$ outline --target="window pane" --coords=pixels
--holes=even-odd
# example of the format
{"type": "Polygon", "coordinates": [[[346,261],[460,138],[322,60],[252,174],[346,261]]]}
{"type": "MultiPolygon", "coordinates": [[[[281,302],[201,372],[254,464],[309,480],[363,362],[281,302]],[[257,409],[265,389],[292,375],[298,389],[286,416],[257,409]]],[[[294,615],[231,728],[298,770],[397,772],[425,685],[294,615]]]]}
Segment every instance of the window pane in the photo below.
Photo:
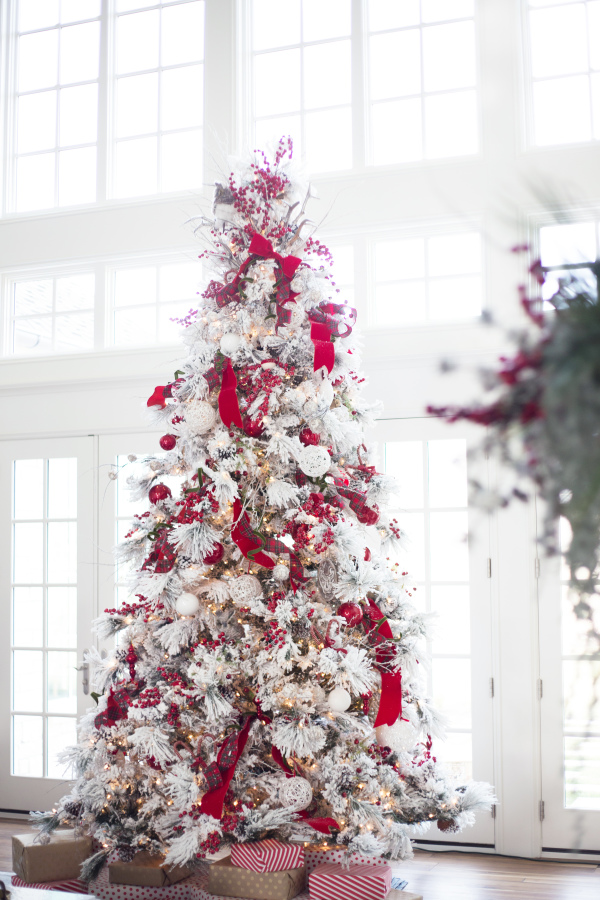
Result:
{"type": "Polygon", "coordinates": [[[254,80],[255,114],[259,116],[265,116],[294,111],[300,109],[300,50],[287,50],[256,56],[254,62],[254,80]],[[286,77],[281,77],[284,72],[286,77]]]}
{"type": "Polygon", "coordinates": [[[121,74],[155,68],[158,66],[159,52],[159,10],[151,10],[146,12],[122,16],[117,19],[117,73],[121,74]]]}
{"type": "Polygon", "coordinates": [[[591,69],[600,70],[600,0],[594,0],[594,2],[588,2],[588,27],[590,38],[589,44],[590,60],[591,69]]]}
{"type": "Polygon", "coordinates": [[[100,24],[96,22],[71,26],[61,29],[60,50],[60,80],[62,84],[92,80],[98,78],[99,62],[99,50],[100,24]]]}
{"type": "Polygon", "coordinates": [[[47,651],[47,679],[48,687],[47,708],[49,713],[77,713],[77,653],[70,651],[53,651],[47,651]]]}
{"type": "Polygon", "coordinates": [[[159,274],[159,297],[161,302],[187,299],[194,300],[198,291],[201,272],[200,266],[196,262],[187,264],[178,263],[161,266],[159,274]]]}
{"type": "Polygon", "coordinates": [[[422,133],[422,102],[419,98],[382,103],[374,105],[371,111],[372,157],[375,165],[398,164],[421,159],[423,154],[422,133]]]}
{"type": "Polygon", "coordinates": [[[535,142],[538,146],[557,144],[566,144],[589,141],[591,137],[591,117],[589,80],[587,76],[575,76],[564,78],[559,78],[534,84],[533,90],[534,104],[535,142]]]}
{"type": "Polygon", "coordinates": [[[419,278],[425,276],[425,242],[423,238],[413,238],[393,241],[378,241],[375,247],[375,276],[377,281],[393,281],[419,278]]]}
{"type": "Polygon", "coordinates": [[[188,66],[163,72],[161,78],[161,130],[169,130],[198,126],[202,126],[203,108],[203,67],[199,66],[188,66]]]}
{"type": "Polygon", "coordinates": [[[56,91],[46,91],[19,97],[17,106],[18,126],[17,149],[19,153],[24,153],[53,148],[56,144],[56,91]]]}
{"type": "Polygon", "coordinates": [[[426,320],[426,290],[424,281],[406,281],[390,285],[380,285],[376,287],[375,298],[375,324],[388,327],[395,327],[421,323],[426,320]]]}
{"type": "Polygon", "coordinates": [[[265,147],[274,146],[281,136],[291,136],[294,148],[294,157],[300,159],[303,152],[303,144],[301,130],[301,119],[299,115],[293,116],[283,116],[275,118],[257,120],[255,123],[255,142],[256,146],[265,147]]]}
{"type": "Polygon", "coordinates": [[[589,660],[563,660],[564,725],[565,731],[571,731],[600,733],[600,662],[589,660]]]}
{"type": "Polygon", "coordinates": [[[14,287],[14,315],[27,315],[52,311],[52,282],[49,278],[48,280],[41,280],[17,283],[14,287]]]}
{"type": "Polygon", "coordinates": [[[433,22],[464,17],[472,17],[474,14],[474,0],[422,0],[421,4],[423,22],[433,22]]]}
{"type": "Polygon", "coordinates": [[[467,536],[468,532],[467,512],[431,512],[430,517],[430,536],[431,580],[440,582],[469,581],[469,564],[467,536]]]}
{"type": "Polygon", "coordinates": [[[23,716],[15,715],[13,719],[13,733],[12,774],[17,776],[30,777],[43,777],[43,718],[39,716],[23,716]]]}
{"type": "Polygon", "coordinates": [[[421,48],[420,31],[415,29],[393,33],[378,35],[370,38],[369,44],[370,66],[370,84],[371,98],[375,100],[421,93],[421,48]]]}
{"type": "Polygon", "coordinates": [[[203,58],[204,38],[204,4],[200,2],[192,2],[163,9],[161,23],[161,66],[167,66],[199,60],[203,58]]]}
{"type": "Polygon", "coordinates": [[[161,139],[161,190],[164,192],[181,190],[193,187],[200,187],[202,182],[202,133],[197,131],[163,135],[161,139]]]}
{"type": "Polygon", "coordinates": [[[156,276],[156,268],[152,266],[143,268],[120,269],[115,272],[114,302],[116,306],[126,306],[151,303],[155,302],[157,289],[156,276]]]}
{"type": "Polygon", "coordinates": [[[370,31],[374,31],[418,25],[420,21],[420,0],[404,0],[400,3],[396,0],[368,0],[368,19],[370,31]]]}
{"type": "Polygon", "coordinates": [[[59,4],[58,0],[19,0],[18,7],[18,27],[21,32],[50,27],[59,23],[59,4]]]}
{"type": "Polygon", "coordinates": [[[94,146],[89,148],[63,151],[59,153],[59,205],[66,206],[94,202],[96,198],[96,150],[94,146]]]}
{"type": "Polygon", "coordinates": [[[58,79],[58,30],[52,30],[23,36],[18,39],[18,91],[24,92],[52,86],[56,84],[58,79]]]}
{"type": "Polygon", "coordinates": [[[50,522],[48,526],[48,582],[56,584],[74,584],[77,580],[77,527],[75,522],[50,522]]]}
{"type": "Polygon", "coordinates": [[[446,440],[433,440],[428,442],[428,477],[429,499],[430,507],[466,507],[468,502],[467,485],[466,444],[465,439],[448,439],[446,440]]]}
{"type": "Polygon", "coordinates": [[[62,89],[60,93],[60,146],[65,146],[95,142],[97,138],[98,114],[98,88],[97,84],[92,84],[62,89]]]}
{"type": "Polygon", "coordinates": [[[47,642],[49,647],[71,648],[75,649],[77,645],[77,588],[55,587],[48,587],[47,592],[47,642]]]}
{"type": "Polygon", "coordinates": [[[412,578],[416,581],[425,581],[425,528],[424,517],[422,513],[407,512],[402,515],[402,529],[406,536],[406,549],[399,552],[398,559],[402,570],[407,570],[412,578]]]}
{"type": "Polygon", "coordinates": [[[171,303],[160,307],[158,311],[158,338],[161,343],[171,343],[175,344],[179,342],[181,335],[181,325],[172,319],[181,319],[188,313],[192,305],[192,301],[187,302],[171,303]]]}
{"type": "Polygon", "coordinates": [[[116,197],[128,197],[139,196],[156,193],[157,187],[157,139],[148,137],[135,140],[119,142],[116,146],[116,197]]]}
{"type": "Polygon", "coordinates": [[[540,241],[541,257],[544,265],[550,266],[583,261],[591,261],[595,259],[597,253],[596,226],[594,222],[580,222],[561,225],[554,225],[540,228],[540,241]]]}
{"type": "Polygon", "coordinates": [[[101,0],[61,0],[61,21],[63,24],[97,17],[100,15],[101,0]]]}
{"type": "Polygon", "coordinates": [[[419,508],[424,508],[423,475],[423,445],[421,441],[403,441],[399,442],[386,442],[385,447],[385,471],[396,479],[399,485],[398,496],[399,506],[404,509],[419,508]]]}
{"type": "Polygon", "coordinates": [[[48,732],[47,773],[48,777],[60,779],[73,777],[72,773],[58,759],[58,754],[67,748],[77,743],[77,727],[75,718],[59,718],[49,717],[47,721],[48,732]]]}
{"type": "Polygon", "coordinates": [[[55,342],[54,351],[59,352],[76,352],[93,349],[94,343],[94,317],[92,313],[57,316],[55,322],[55,342]]]}
{"type": "Polygon", "coordinates": [[[465,155],[477,152],[478,146],[476,97],[475,91],[465,91],[460,93],[429,96],[425,98],[425,155],[429,159],[465,155]]]}
{"type": "Polygon", "coordinates": [[[142,346],[156,342],[156,307],[119,310],[115,311],[114,318],[114,344],[118,346],[142,346]]]}
{"type": "Polygon", "coordinates": [[[21,157],[17,163],[17,211],[21,212],[45,209],[54,205],[55,193],[55,153],[25,157],[21,157]]]}
{"type": "Polygon", "coordinates": [[[94,274],[88,274],[76,275],[65,277],[56,278],[56,310],[63,311],[94,308],[94,297],[95,279],[94,274]]]}
{"type": "Polygon", "coordinates": [[[352,164],[352,126],[350,109],[337,109],[320,112],[308,113],[305,118],[305,133],[306,139],[305,148],[307,169],[313,172],[335,172],[350,168],[352,164]]]}
{"type": "Polygon", "coordinates": [[[471,729],[471,667],[470,660],[466,659],[437,658],[432,660],[432,673],[433,695],[434,704],[441,713],[446,716],[452,728],[471,729]]]}
{"type": "Polygon", "coordinates": [[[586,71],[588,67],[588,45],[586,11],[583,2],[571,5],[531,11],[530,16],[532,71],[534,77],[545,77],[572,74],[586,71]]]}
{"type": "MultiPolygon", "coordinates": [[[[117,138],[155,132],[158,128],[158,73],[152,73],[144,75],[132,76],[119,79],[117,83],[117,138]]],[[[183,102],[189,103],[189,98],[183,97],[183,102]]]]}
{"type": "Polygon", "coordinates": [[[351,101],[350,41],[341,41],[336,43],[321,44],[304,48],[304,107],[310,109],[346,104],[351,101]]]}
{"type": "Polygon", "coordinates": [[[429,318],[433,321],[448,321],[475,317],[481,315],[481,279],[477,277],[455,278],[432,280],[429,285],[429,318]]]}
{"type": "Polygon", "coordinates": [[[300,42],[300,0],[286,0],[285,15],[282,15],[281,0],[252,0],[253,38],[253,47],[257,50],[280,47],[300,42]]]}
{"type": "Polygon", "coordinates": [[[41,584],[43,580],[43,525],[39,523],[22,523],[13,525],[14,533],[14,566],[13,581],[22,584],[41,584]]]}
{"type": "Polygon", "coordinates": [[[433,276],[464,274],[481,271],[481,238],[478,233],[458,234],[433,236],[428,239],[428,264],[429,274],[433,276]]]}
{"type": "Polygon", "coordinates": [[[473,86],[475,82],[475,44],[474,25],[471,21],[446,25],[442,25],[424,29],[423,37],[424,86],[426,91],[449,90],[473,86]]]}
{"type": "Polygon", "coordinates": [[[351,31],[351,0],[327,0],[327,4],[319,0],[303,0],[303,41],[313,41],[322,40],[349,35],[351,31]]]}
{"type": "Polygon", "coordinates": [[[435,740],[433,746],[433,753],[440,762],[461,780],[461,784],[472,779],[472,737],[470,733],[449,733],[444,740],[435,740]]]}
{"type": "Polygon", "coordinates": [[[43,477],[44,461],[40,459],[32,459],[30,460],[15,460],[14,465],[14,519],[43,519],[43,477]]]}
{"type": "Polygon", "coordinates": [[[52,320],[49,316],[43,319],[27,318],[16,320],[13,326],[13,354],[26,354],[35,353],[44,354],[52,351],[52,320]]]}
{"type": "Polygon", "coordinates": [[[41,587],[14,587],[13,592],[13,614],[12,618],[13,628],[13,645],[23,647],[43,647],[43,595],[41,587]]]}
{"type": "Polygon", "coordinates": [[[48,518],[76,518],[77,514],[77,458],[56,458],[48,460],[48,518]]]}
{"type": "Polygon", "coordinates": [[[43,651],[33,650],[13,650],[13,709],[20,712],[43,712],[43,651]]]}
{"type": "Polygon", "coordinates": [[[433,630],[432,653],[444,655],[451,648],[453,654],[462,655],[469,655],[471,650],[470,643],[470,599],[468,586],[447,585],[443,586],[435,585],[430,587],[431,609],[437,616],[433,623],[433,630]]]}

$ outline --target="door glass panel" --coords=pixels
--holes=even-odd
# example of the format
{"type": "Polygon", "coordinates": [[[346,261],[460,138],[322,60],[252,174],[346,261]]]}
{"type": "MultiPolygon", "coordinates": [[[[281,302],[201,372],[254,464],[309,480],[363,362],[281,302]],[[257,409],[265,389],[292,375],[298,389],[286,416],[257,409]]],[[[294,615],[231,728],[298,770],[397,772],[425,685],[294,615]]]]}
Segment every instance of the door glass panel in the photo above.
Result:
{"type": "Polygon", "coordinates": [[[565,807],[571,809],[581,809],[596,810],[600,809],[600,737],[578,737],[564,737],[565,791],[565,807]]]}
{"type": "Polygon", "coordinates": [[[466,441],[462,439],[388,442],[385,446],[385,470],[400,481],[398,495],[401,512],[395,513],[402,531],[406,533],[406,550],[399,553],[397,558],[402,571],[407,570],[417,589],[412,600],[420,610],[437,614],[429,647],[432,659],[428,680],[428,692],[449,724],[447,741],[434,743],[433,751],[453,771],[470,779],[472,771],[471,661],[468,523],[467,469],[466,441]]]}
{"type": "Polygon", "coordinates": [[[15,460],[13,468],[13,594],[11,630],[12,638],[12,741],[13,749],[12,774],[27,777],[64,777],[56,753],[75,740],[77,701],[77,461],[74,457],[40,460],[15,460]],[[21,521],[32,517],[32,511],[39,521],[21,521]],[[34,716],[21,713],[39,713],[34,716]]]}

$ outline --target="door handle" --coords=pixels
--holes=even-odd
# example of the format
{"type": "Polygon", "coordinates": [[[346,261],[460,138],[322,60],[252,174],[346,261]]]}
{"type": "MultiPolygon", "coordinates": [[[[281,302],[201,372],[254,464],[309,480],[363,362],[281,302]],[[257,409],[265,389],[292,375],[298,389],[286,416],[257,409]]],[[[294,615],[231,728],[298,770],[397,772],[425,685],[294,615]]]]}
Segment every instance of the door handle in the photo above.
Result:
{"type": "Polygon", "coordinates": [[[84,663],[76,670],[82,672],[82,687],[84,695],[89,695],[89,663],[84,663]]]}

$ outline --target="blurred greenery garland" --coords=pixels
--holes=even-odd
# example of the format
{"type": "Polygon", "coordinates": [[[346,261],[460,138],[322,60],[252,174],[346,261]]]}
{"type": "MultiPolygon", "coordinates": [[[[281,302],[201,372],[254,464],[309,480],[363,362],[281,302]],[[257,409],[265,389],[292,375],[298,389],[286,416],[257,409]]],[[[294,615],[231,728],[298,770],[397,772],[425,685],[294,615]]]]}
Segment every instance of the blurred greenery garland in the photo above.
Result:
{"type": "MultiPolygon", "coordinates": [[[[524,285],[519,289],[522,306],[535,327],[513,335],[517,351],[512,357],[500,357],[501,367],[497,370],[484,370],[481,375],[489,402],[466,407],[428,407],[429,414],[448,417],[449,421],[466,420],[488,427],[484,444],[486,451],[496,451],[518,477],[507,495],[496,494],[491,504],[505,506],[513,497],[528,499],[519,484],[521,477],[533,485],[545,503],[544,529],[540,541],[550,555],[559,552],[556,521],[563,516],[570,524],[573,533],[570,545],[562,550],[570,572],[570,585],[578,594],[576,613],[583,618],[591,617],[590,595],[599,592],[600,536],[600,308],[597,289],[591,288],[582,271],[592,272],[600,280],[600,261],[592,264],[565,266],[572,271],[559,281],[559,289],[549,301],[552,307],[547,313],[540,312],[541,300],[529,296],[524,285]]],[[[529,270],[540,287],[546,281],[546,272],[538,259],[529,270]]],[[[514,251],[524,251],[529,248],[521,246],[514,251]]]]}

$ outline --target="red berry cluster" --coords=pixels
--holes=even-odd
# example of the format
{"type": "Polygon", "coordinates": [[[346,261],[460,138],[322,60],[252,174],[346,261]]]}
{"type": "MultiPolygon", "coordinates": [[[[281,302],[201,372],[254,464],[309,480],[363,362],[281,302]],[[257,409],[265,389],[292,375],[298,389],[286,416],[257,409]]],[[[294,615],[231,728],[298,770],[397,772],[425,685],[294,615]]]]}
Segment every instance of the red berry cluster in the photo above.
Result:
{"type": "Polygon", "coordinates": [[[153,707],[158,705],[161,700],[161,696],[158,687],[149,687],[140,693],[137,700],[133,701],[132,705],[142,709],[153,707]]]}
{"type": "Polygon", "coordinates": [[[272,620],[268,625],[266,630],[263,635],[266,648],[270,650],[276,648],[280,648],[285,646],[286,642],[287,631],[281,628],[272,620]]]}
{"type": "Polygon", "coordinates": [[[305,243],[304,250],[305,254],[312,254],[321,257],[331,265],[333,264],[333,257],[331,252],[327,246],[317,239],[310,236],[305,243]]]}
{"type": "Polygon", "coordinates": [[[176,703],[172,702],[170,706],[169,712],[167,716],[167,720],[169,724],[175,727],[179,726],[180,710],[176,703]]]}
{"type": "Polygon", "coordinates": [[[150,768],[156,771],[162,771],[162,767],[155,758],[154,756],[146,756],[146,762],[150,768]]]}
{"type": "Polygon", "coordinates": [[[392,519],[389,524],[389,529],[394,535],[397,539],[401,539],[401,532],[398,523],[397,519],[392,519]]]}
{"type": "Polygon", "coordinates": [[[271,594],[271,598],[268,604],[268,608],[269,612],[274,613],[276,610],[279,600],[285,599],[285,591],[275,591],[271,594]]]}
{"type": "Polygon", "coordinates": [[[314,544],[314,552],[318,554],[324,553],[334,543],[335,537],[333,530],[329,527],[323,534],[320,542],[314,544]]]}

